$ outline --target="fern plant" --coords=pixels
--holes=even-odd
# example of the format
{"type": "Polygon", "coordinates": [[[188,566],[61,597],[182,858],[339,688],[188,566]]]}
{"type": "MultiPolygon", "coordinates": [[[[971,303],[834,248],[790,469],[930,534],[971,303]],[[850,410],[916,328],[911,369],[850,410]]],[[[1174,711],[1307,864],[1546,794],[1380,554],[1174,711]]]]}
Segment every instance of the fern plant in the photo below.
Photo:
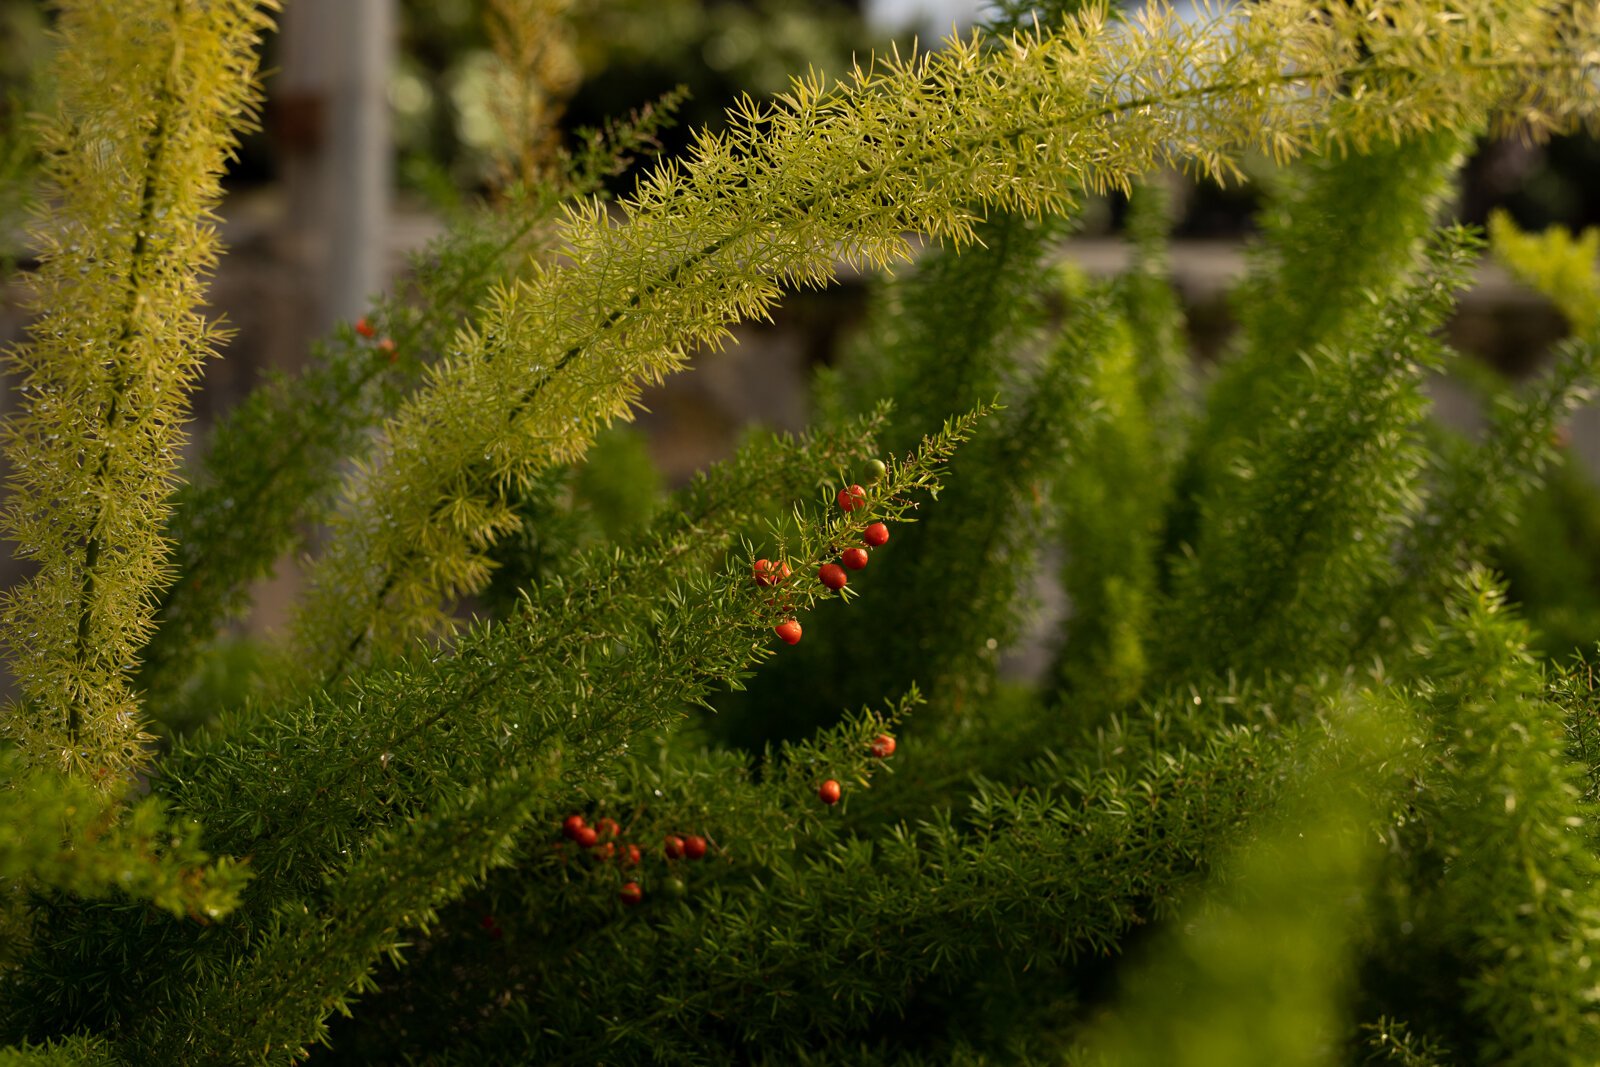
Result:
{"type": "MultiPolygon", "coordinates": [[[[1493,226],[1494,253],[1559,304],[1574,328],[1543,379],[1497,396],[1483,435],[1454,439],[1430,425],[1425,380],[1458,360],[1437,335],[1485,242],[1437,215],[1469,139],[1494,126],[1542,135],[1600,119],[1600,22],[1591,7],[1506,0],[1340,4],[1277,0],[1184,20],[1158,4],[1126,16],[1096,6],[1003,4],[987,31],[733,107],[728,125],[609,205],[599,179],[652,138],[672,100],[558,161],[537,129],[510,146],[501,196],[469,212],[367,320],[393,347],[342,327],[298,378],[269,381],[214,432],[176,490],[184,395],[222,333],[197,314],[219,172],[255,101],[253,54],[272,7],[247,0],[66,0],[58,26],[58,110],[45,121],[35,327],[18,349],[8,529],[39,572],[6,597],[4,634],[20,695],[5,710],[0,836],[0,1063],[1591,1063],[1600,1057],[1600,994],[1589,962],[1599,933],[1591,666],[1540,661],[1488,560],[1554,456],[1553,433],[1594,386],[1600,287],[1592,238],[1493,226]],[[752,430],[733,456],[667,494],[622,427],[643,388],[843,264],[889,271],[858,345],[817,387],[815,425],[795,437],[752,430]],[[1287,164],[1238,306],[1243,331],[1220,371],[1194,381],[1166,268],[1159,167],[1230,181],[1253,151],[1287,164]],[[293,627],[244,674],[217,634],[304,522],[325,530],[293,627]],[[1092,281],[1057,263],[1059,239],[1088,195],[1132,191],[1138,254],[1124,276],[1092,281]],[[1072,604],[1042,681],[1010,682],[998,665],[1027,622],[1029,584],[1055,571],[1072,604]]],[[[510,104],[530,114],[550,73],[531,29],[561,22],[561,3],[496,3],[510,104]]]]}

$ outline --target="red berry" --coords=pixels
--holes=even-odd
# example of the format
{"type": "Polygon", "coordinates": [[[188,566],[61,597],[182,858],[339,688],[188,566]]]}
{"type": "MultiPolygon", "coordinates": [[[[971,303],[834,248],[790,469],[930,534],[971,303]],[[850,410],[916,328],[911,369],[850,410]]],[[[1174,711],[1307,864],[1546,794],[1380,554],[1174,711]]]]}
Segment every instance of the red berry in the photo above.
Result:
{"type": "Polygon", "coordinates": [[[485,915],[482,919],[480,924],[484,930],[493,929],[498,923],[492,915],[485,915]]]}
{"type": "Polygon", "coordinates": [[[685,845],[684,839],[674,835],[668,835],[664,840],[664,851],[667,858],[673,860],[683,858],[685,845]]]}
{"type": "Polygon", "coordinates": [[[863,532],[863,539],[869,546],[880,547],[889,540],[889,530],[883,522],[870,524],[863,532]]]}
{"type": "Polygon", "coordinates": [[[785,562],[774,564],[765,559],[757,559],[753,567],[753,576],[758,585],[771,586],[788,578],[791,573],[789,565],[785,562]]]}
{"type": "Polygon", "coordinates": [[[631,906],[639,904],[642,900],[643,894],[639,885],[635,882],[630,881],[623,884],[619,892],[619,898],[623,904],[631,906]]]}
{"type": "Polygon", "coordinates": [[[847,583],[847,577],[843,569],[836,564],[829,563],[821,566],[818,571],[818,578],[821,583],[830,589],[836,591],[843,588],[847,583]]]}
{"type": "Polygon", "coordinates": [[[358,319],[354,325],[355,331],[361,336],[369,339],[375,336],[376,331],[367,318],[363,317],[358,319]]]}
{"type": "Polygon", "coordinates": [[[626,866],[636,866],[641,862],[642,856],[641,851],[638,845],[630,843],[624,846],[620,854],[620,862],[626,866]]]}
{"type": "Polygon", "coordinates": [[[592,827],[582,826],[575,833],[573,839],[581,848],[593,848],[598,842],[598,835],[592,827]]]}
{"type": "Polygon", "coordinates": [[[865,491],[860,485],[852,484],[838,492],[836,499],[838,505],[844,512],[850,512],[863,505],[866,497],[865,491]]]}
{"type": "Polygon", "coordinates": [[[620,827],[616,821],[608,817],[599,820],[596,825],[597,831],[601,837],[608,838],[614,837],[618,834],[620,827]]]}
{"type": "Polygon", "coordinates": [[[802,638],[802,626],[795,620],[789,619],[775,627],[776,634],[789,645],[796,645],[802,638]]]}
{"type": "Polygon", "coordinates": [[[844,551],[841,556],[843,566],[851,570],[860,570],[867,566],[869,559],[867,550],[859,548],[852,548],[844,551]]]}
{"type": "Polygon", "coordinates": [[[604,861],[612,859],[616,852],[615,842],[607,841],[595,848],[595,854],[600,860],[604,861]]]}
{"type": "Polygon", "coordinates": [[[870,745],[870,754],[876,758],[883,759],[893,755],[897,747],[895,739],[891,736],[884,734],[877,737],[870,745]]]}
{"type": "Polygon", "coordinates": [[[705,856],[707,849],[707,843],[704,837],[696,835],[689,835],[683,838],[683,850],[686,857],[691,860],[699,860],[705,856]]]}
{"type": "Polygon", "coordinates": [[[830,779],[823,782],[818,789],[818,796],[824,804],[831,805],[837,804],[841,798],[842,789],[838,781],[830,779]]]}
{"type": "Polygon", "coordinates": [[[576,841],[578,832],[586,826],[585,818],[578,814],[568,816],[562,823],[562,834],[570,840],[576,841]]]}
{"type": "Polygon", "coordinates": [[[386,356],[391,363],[396,362],[398,357],[396,344],[392,339],[384,338],[377,343],[376,350],[380,353],[386,356]]]}

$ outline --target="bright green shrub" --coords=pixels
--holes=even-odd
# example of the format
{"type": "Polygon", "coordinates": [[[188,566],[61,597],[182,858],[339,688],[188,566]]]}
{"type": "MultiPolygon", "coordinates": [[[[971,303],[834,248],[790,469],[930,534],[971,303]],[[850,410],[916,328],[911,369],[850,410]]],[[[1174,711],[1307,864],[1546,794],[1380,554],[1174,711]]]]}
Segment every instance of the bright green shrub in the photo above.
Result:
{"type": "Polygon", "coordinates": [[[22,1063],[1369,1063],[1591,1063],[1597,1059],[1594,685],[1585,665],[1545,667],[1484,560],[1504,539],[1552,456],[1552,433],[1593,386],[1597,286],[1591,239],[1493,229],[1498,254],[1558,302],[1575,327],[1546,376],[1495,398],[1485,434],[1454,439],[1429,426],[1425,378],[1457,359],[1436,337],[1483,246],[1436,217],[1465,142],[1493,124],[1557,130],[1600,119],[1600,25],[1587,7],[1492,0],[1335,5],[1275,0],[1185,23],[1158,6],[1130,18],[1054,4],[1035,27],[1010,3],[987,34],[735,106],[731,122],[611,209],[591,197],[608,152],[455,226],[414,281],[373,312],[404,354],[392,364],[342,329],[299,378],[269,382],[216,430],[180,492],[171,493],[184,394],[218,333],[196,315],[218,170],[248,106],[265,5],[177,0],[73,3],[63,9],[34,330],[20,349],[9,528],[41,570],[6,600],[6,645],[22,691],[7,713],[0,855],[0,1059],[22,1063]],[[669,494],[618,423],[652,382],[801,285],[826,285],[842,264],[897,269],[845,363],[819,383],[814,427],[795,437],[752,430],[735,454],[669,494]],[[1178,303],[1164,275],[1164,209],[1149,179],[1167,165],[1231,180],[1252,151],[1296,165],[1273,194],[1229,360],[1202,388],[1190,383],[1178,303]],[[293,631],[279,648],[218,644],[217,630],[307,520],[327,528],[293,631]],[[1124,276],[1091,282],[1056,264],[1058,241],[1086,195],[1134,189],[1137,255],[1124,276]],[[1041,682],[1007,680],[999,659],[1027,628],[1030,582],[1057,575],[1072,602],[1041,682]],[[815,578],[878,521],[892,533],[840,595],[815,578]],[[557,829],[575,813],[606,834],[584,850],[557,829]],[[703,838],[703,858],[671,858],[667,837],[703,838]],[[852,481],[866,487],[860,509],[834,503],[852,481]],[[173,734],[160,756],[144,737],[151,722],[173,734]],[[792,649],[773,630],[794,619],[805,633],[792,649]],[[764,585],[757,559],[792,568],[764,585]]]}

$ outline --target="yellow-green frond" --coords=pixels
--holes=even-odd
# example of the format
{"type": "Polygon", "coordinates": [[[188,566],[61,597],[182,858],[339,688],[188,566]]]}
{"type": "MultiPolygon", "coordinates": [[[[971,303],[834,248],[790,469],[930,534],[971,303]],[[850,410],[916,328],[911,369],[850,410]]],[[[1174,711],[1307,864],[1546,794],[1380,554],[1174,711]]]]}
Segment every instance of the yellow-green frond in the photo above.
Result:
{"type": "Polygon", "coordinates": [[[115,785],[125,769],[140,762],[144,733],[128,676],[151,629],[151,600],[168,576],[161,529],[185,416],[185,399],[219,334],[199,313],[204,277],[218,257],[213,213],[223,167],[234,151],[236,131],[253,119],[257,41],[269,26],[268,1],[134,0],[115,4],[74,0],[61,4],[55,77],[59,106],[41,128],[50,206],[33,231],[42,266],[32,279],[32,307],[38,314],[27,343],[10,352],[22,404],[3,432],[13,471],[4,525],[21,555],[38,563],[37,575],[5,595],[3,617],[5,644],[22,696],[5,711],[3,727],[35,763],[93,773],[96,780],[115,785]]]}

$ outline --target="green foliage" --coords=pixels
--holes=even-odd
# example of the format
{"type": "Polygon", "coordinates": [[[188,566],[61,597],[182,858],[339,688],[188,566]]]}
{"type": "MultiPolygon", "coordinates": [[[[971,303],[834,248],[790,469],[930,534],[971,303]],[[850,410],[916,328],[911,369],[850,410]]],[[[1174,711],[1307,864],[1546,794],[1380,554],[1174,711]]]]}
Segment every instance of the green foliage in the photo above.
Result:
{"type": "Polygon", "coordinates": [[[1325,1063],[1329,1039],[1341,1029],[1342,1004],[1354,982],[1354,937],[1361,915],[1361,894],[1378,856],[1369,832],[1373,817],[1372,782],[1393,781],[1395,768],[1385,765],[1402,754],[1404,720],[1386,722],[1371,708],[1334,718],[1335,736],[1311,747],[1305,765],[1296,768],[1294,789],[1252,840],[1223,861],[1217,889],[1195,905],[1184,926],[1168,930],[1162,943],[1145,947],[1152,959],[1132,962],[1116,1014],[1095,1033],[1083,1062],[1230,1067],[1325,1063]]]}
{"type": "Polygon", "coordinates": [[[87,898],[119,893],[149,902],[174,915],[217,919],[235,907],[249,870],[225,857],[213,863],[200,844],[200,824],[169,819],[160,800],[150,797],[128,806],[111,805],[84,781],[54,776],[20,777],[14,773],[19,760],[9,753],[0,768],[6,775],[0,787],[0,871],[7,884],[6,910],[13,916],[20,904],[15,889],[25,882],[87,898]]]}
{"type": "Polygon", "coordinates": [[[508,260],[534,240],[530,231],[540,216],[537,205],[528,205],[528,220],[508,235],[485,219],[463,214],[450,233],[412,263],[421,299],[411,303],[388,301],[367,318],[375,337],[366,340],[350,326],[341,326],[334,337],[316,347],[311,365],[294,378],[271,376],[218,427],[190,480],[176,492],[168,533],[178,546],[174,580],[165,592],[157,631],[147,648],[140,681],[171,718],[197,648],[245,607],[249,583],[268,574],[277,559],[296,546],[305,524],[325,519],[336,491],[341,458],[365,450],[365,437],[416,383],[424,366],[438,358],[460,320],[481,300],[490,285],[509,271],[508,260]],[[375,341],[384,339],[395,345],[392,359],[375,341]]]}
{"type": "Polygon", "coordinates": [[[1596,489],[1593,474],[1584,462],[1568,450],[1545,474],[1543,488],[1531,493],[1516,515],[1517,520],[1493,556],[1494,565],[1505,577],[1510,598],[1518,604],[1531,625],[1531,645],[1550,660],[1561,662],[1600,643],[1600,560],[1595,554],[1600,542],[1600,493],[1596,489]]]}
{"type": "Polygon", "coordinates": [[[436,910],[493,868],[509,863],[517,830],[528,821],[555,776],[553,766],[532,777],[512,770],[486,785],[471,787],[398,830],[378,835],[348,869],[329,877],[317,914],[302,905],[283,908],[256,934],[253,953],[235,960],[232,969],[204,985],[182,1016],[154,1021],[148,1038],[137,1038],[138,1055],[150,1062],[239,1062],[254,1058],[302,1057],[305,1043],[325,1036],[324,1020],[335,1011],[348,1013],[351,996],[373,987],[366,976],[378,956],[398,957],[404,942],[401,930],[428,927],[436,910]]]}
{"type": "MultiPolygon", "coordinates": [[[[995,32],[734,107],[730,123],[613,208],[591,195],[620,154],[593,140],[569,171],[453,219],[453,232],[370,317],[399,358],[342,327],[299,379],[269,382],[215,434],[173,510],[167,501],[182,395],[210,336],[193,312],[212,249],[204,223],[230,122],[245,118],[256,7],[176,0],[160,15],[66,6],[63,110],[46,165],[59,190],[46,237],[41,308],[10,443],[18,465],[11,524],[45,568],[8,601],[7,646],[23,664],[24,695],[4,720],[24,752],[0,795],[0,1040],[16,1063],[1134,1063],[1587,1063],[1597,1059],[1596,689],[1587,663],[1544,669],[1482,562],[1516,524],[1553,453],[1552,434],[1592,387],[1596,290],[1584,240],[1495,229],[1500,252],[1580,327],[1538,382],[1493,396],[1487,432],[1471,441],[1429,428],[1423,380],[1450,356],[1436,336],[1480,249],[1476,235],[1435,220],[1464,141],[1497,120],[1548,130],[1600,118],[1593,11],[1509,0],[1329,6],[1282,0],[1185,22],[1159,6],[1119,19],[1096,7],[1031,23],[1007,3],[995,32]],[[626,420],[642,389],[798,287],[915,259],[876,292],[867,332],[819,387],[816,426],[799,436],[752,431],[732,456],[667,494],[626,420]],[[1165,274],[1159,165],[1233,179],[1248,152],[1306,161],[1279,189],[1240,307],[1242,337],[1208,390],[1190,390],[1178,302],[1165,274]],[[324,545],[286,647],[233,646],[217,633],[306,521],[324,545]],[[1056,267],[1056,244],[1084,196],[1135,188],[1135,259],[1122,277],[1090,281],[1056,267]],[[1030,585],[1057,573],[1070,602],[1043,682],[1005,677],[1000,659],[1030,627],[1030,585]],[[892,534],[838,593],[816,579],[880,521],[892,534]],[[146,702],[177,736],[160,756],[142,746],[131,680],[141,661],[146,702]],[[703,837],[703,858],[673,858],[668,835],[703,837]],[[575,813],[605,840],[560,840],[575,813]],[[834,493],[855,482],[865,499],[845,512],[834,493]]],[[[650,138],[655,117],[621,126],[622,151],[650,138]]]]}
{"type": "Polygon", "coordinates": [[[1200,503],[1201,522],[1193,549],[1175,568],[1173,601],[1164,623],[1184,638],[1169,644],[1168,669],[1176,680],[1204,671],[1237,669],[1254,677],[1276,663],[1304,668],[1339,662],[1348,644],[1347,622],[1372,591],[1390,583],[1391,543],[1416,508],[1422,460],[1415,438],[1426,405],[1420,388],[1426,371],[1440,366],[1439,347],[1431,335],[1442,326],[1477,248],[1471,236],[1457,231],[1430,252],[1428,266],[1416,283],[1379,305],[1379,315],[1333,343],[1299,353],[1307,372],[1283,381],[1256,439],[1240,446],[1221,485],[1209,488],[1200,503]]]}
{"type": "Polygon", "coordinates": [[[1516,276],[1551,299],[1569,320],[1575,333],[1581,336],[1591,336],[1600,325],[1600,274],[1596,274],[1595,263],[1600,256],[1600,228],[1591,228],[1576,236],[1560,227],[1553,227],[1539,235],[1522,233],[1505,213],[1497,213],[1490,218],[1489,231],[1499,257],[1516,276]]]}
{"type": "Polygon", "coordinates": [[[1369,1065],[1384,1064],[1398,1064],[1402,1067],[1435,1067],[1448,1062],[1444,1052],[1434,1041],[1414,1036],[1405,1022],[1381,1016],[1378,1022],[1363,1025],[1368,1053],[1362,1062],[1369,1065]]]}
{"type": "Polygon", "coordinates": [[[1543,700],[1544,679],[1525,649],[1526,631],[1507,611],[1499,592],[1480,570],[1466,577],[1421,655],[1429,673],[1416,683],[1413,704],[1423,709],[1434,733],[1427,765],[1419,771],[1406,821],[1397,826],[1373,950],[1378,967],[1397,988],[1443,964],[1459,970],[1461,1002],[1427,1005],[1423,989],[1398,995],[1419,1001],[1415,1022],[1426,1009],[1456,1018],[1433,1020],[1458,1048],[1477,1050],[1466,1058],[1493,1063],[1586,1063],[1600,1053],[1600,993],[1586,952],[1600,925],[1600,858],[1596,854],[1590,806],[1579,801],[1577,767],[1567,761],[1560,703],[1543,700]]]}
{"type": "Polygon", "coordinates": [[[1171,472],[1162,454],[1163,436],[1172,441],[1173,427],[1160,428],[1156,414],[1172,402],[1164,383],[1149,381],[1163,369],[1161,341],[1140,333],[1137,316],[1148,313],[1147,323],[1158,331],[1169,310],[1162,303],[1171,294],[1146,262],[1108,291],[1083,294],[1082,306],[1070,312],[1054,358],[1078,374],[1067,397],[1067,466],[1055,485],[1064,505],[1060,509],[1061,534],[1068,553],[1061,584],[1072,605],[1056,670],[1063,686],[1074,702],[1119,707],[1138,697],[1149,669],[1144,643],[1156,601],[1156,553],[1171,472]],[[1143,492],[1126,491],[1137,484],[1143,492]]]}
{"type": "Polygon", "coordinates": [[[1136,177],[1166,163],[1232,177],[1237,153],[1262,149],[1281,159],[1321,147],[1354,147],[1436,127],[1471,129],[1491,107],[1529,108],[1520,74],[1539,71],[1541,121],[1581,112],[1596,90],[1582,76],[1560,81],[1563,24],[1555,17],[1483,7],[1436,32],[1412,33],[1427,17],[1422,9],[1400,11],[1383,37],[1381,59],[1351,67],[1339,42],[1373,38],[1354,11],[1318,23],[1288,2],[1264,8],[1247,20],[1186,22],[1154,9],[1111,46],[1116,24],[1097,11],[990,51],[975,40],[909,59],[884,59],[830,88],[820,76],[800,81],[773,105],[741,104],[727,133],[701,135],[687,164],[655,170],[622,205],[620,224],[597,204],[575,206],[558,234],[566,259],[498,292],[431,377],[431,387],[399,410],[370,469],[349,485],[302,614],[297,658],[308,683],[326,683],[364,648],[383,651],[445,624],[444,606],[488,582],[487,548],[520,524],[507,496],[543,470],[579,458],[597,427],[627,415],[643,383],[680,369],[693,345],[722,343],[734,321],[766,314],[784,285],[822,285],[833,278],[837,262],[883,266],[907,257],[907,229],[961,246],[976,236],[973,206],[1070,216],[1083,193],[1130,187],[1136,177]],[[643,265],[640,271],[614,271],[618,258],[643,265]]]}
{"type": "Polygon", "coordinates": [[[176,580],[165,590],[159,628],[148,646],[139,680],[172,723],[194,718],[183,709],[195,705],[192,653],[244,605],[248,586],[297,544],[305,525],[325,520],[335,503],[342,458],[370,452],[369,435],[417,384],[424,369],[447,354],[458,330],[493,289],[515,275],[527,257],[548,251],[551,222],[565,196],[592,193],[629,153],[647,147],[676,104],[670,98],[590,136],[557,181],[541,187],[508,191],[501,212],[457,207],[450,230],[412,261],[410,299],[384,299],[367,318],[371,339],[344,325],[314,351],[312,364],[295,379],[270,378],[219,426],[190,481],[176,493],[169,535],[177,544],[176,580]]]}
{"type": "Polygon", "coordinates": [[[38,135],[53,212],[34,232],[42,266],[33,276],[31,343],[10,352],[25,403],[5,428],[13,491],[4,524],[24,557],[39,562],[38,575],[6,594],[4,644],[23,697],[5,712],[6,730],[32,762],[114,781],[141,759],[141,716],[128,678],[151,631],[151,600],[168,575],[162,532],[186,394],[219,335],[198,313],[202,279],[217,257],[211,214],[223,165],[252,113],[256,43],[270,25],[264,6],[249,0],[203,5],[142,0],[113,10],[91,3],[63,3],[56,56],[57,108],[38,135]]]}
{"type": "Polygon", "coordinates": [[[111,1046],[99,1039],[77,1036],[37,1045],[28,1043],[0,1049],[0,1065],[7,1067],[115,1067],[119,1062],[111,1046]]]}
{"type": "MultiPolygon", "coordinates": [[[[799,649],[756,680],[747,700],[735,695],[719,703],[728,723],[718,725],[728,739],[758,747],[766,738],[802,736],[852,704],[919,683],[933,702],[918,721],[954,711],[991,686],[998,648],[1014,631],[1012,603],[1030,562],[1018,549],[1026,528],[1018,520],[1042,467],[1050,464],[1059,432],[1049,400],[1042,397],[1023,410],[992,415],[975,444],[955,462],[939,508],[893,530],[891,543],[875,555],[869,577],[874,586],[893,590],[896,626],[886,630],[873,618],[828,604],[817,617],[822,639],[799,649]],[[924,580],[933,561],[950,559],[953,544],[968,546],[966,565],[989,572],[983,582],[924,580]]],[[[820,383],[826,425],[882,396],[896,400],[882,435],[890,453],[907,447],[948,406],[990,401],[1005,382],[1029,377],[1016,352],[1042,319],[1042,309],[1031,293],[1041,254],[1054,227],[1007,214],[981,228],[983,245],[961,255],[932,252],[914,275],[889,286],[858,350],[871,356],[846,366],[836,380],[820,383]]],[[[862,462],[843,467],[832,488],[873,481],[873,469],[862,462]]]]}
{"type": "Polygon", "coordinates": [[[1519,393],[1504,389],[1493,396],[1487,435],[1480,443],[1449,442],[1429,457],[1433,485],[1429,497],[1399,546],[1397,574],[1388,590],[1372,602],[1363,621],[1351,631],[1358,637],[1353,647],[1359,652],[1404,642],[1419,619],[1434,611],[1463,568],[1516,524],[1519,503],[1542,482],[1543,473],[1554,457],[1564,420],[1594,396],[1600,350],[1593,342],[1570,338],[1556,347],[1553,364],[1546,373],[1519,393]]]}
{"type": "Polygon", "coordinates": [[[31,3],[9,3],[0,8],[0,235],[0,278],[9,277],[24,249],[18,238],[36,204],[39,159],[35,131],[27,120],[28,114],[45,110],[52,90],[40,70],[50,51],[43,11],[31,3]]]}
{"type": "MultiPolygon", "coordinates": [[[[377,1005],[376,1027],[350,1027],[355,1060],[394,1057],[393,1025],[420,1015],[461,1036],[460,1061],[593,1060],[703,1062],[708,1025],[732,1054],[786,1063],[836,1043],[871,1043],[874,1030],[898,1013],[927,1018],[940,994],[953,995],[1000,964],[1059,976],[1059,964],[1104,952],[1156,900],[1194,876],[1194,857],[1178,844],[1238,823],[1254,797],[1221,785],[1265,756],[1263,743],[1246,732],[1226,729],[1200,746],[1113,771],[1090,755],[1069,790],[984,788],[960,820],[947,813],[916,827],[900,824],[868,840],[849,831],[850,809],[867,781],[867,742],[890,721],[854,715],[809,743],[785,747],[750,776],[736,755],[647,749],[621,770],[592,811],[619,817],[623,837],[642,841],[649,853],[638,879],[653,898],[632,917],[615,922],[611,894],[619,874],[535,844],[519,879],[492,885],[490,899],[457,915],[458,929],[473,929],[477,914],[508,915],[504,952],[472,953],[466,988],[424,978],[377,1005]],[[656,851],[662,832],[703,833],[713,849],[704,865],[665,861],[656,851]],[[845,782],[845,800],[836,812],[817,813],[813,790],[825,775],[845,782]],[[631,1003],[642,989],[660,990],[651,1012],[595,1012],[594,1005],[631,1003]],[[729,999],[759,987],[766,1006],[758,1013],[726,1013],[729,999]],[[1177,786],[1186,779],[1218,785],[1205,803],[1177,786]],[[562,983],[537,983],[538,972],[559,965],[562,983]],[[670,876],[687,882],[681,899],[662,888],[670,876]],[[1111,857],[1136,853],[1148,859],[1135,870],[1111,857]],[[509,1003],[509,1008],[465,1021],[479,1006],[509,1003]],[[592,945],[591,926],[607,944],[592,945]]],[[[460,975],[461,946],[434,943],[426,970],[460,975]]]]}

